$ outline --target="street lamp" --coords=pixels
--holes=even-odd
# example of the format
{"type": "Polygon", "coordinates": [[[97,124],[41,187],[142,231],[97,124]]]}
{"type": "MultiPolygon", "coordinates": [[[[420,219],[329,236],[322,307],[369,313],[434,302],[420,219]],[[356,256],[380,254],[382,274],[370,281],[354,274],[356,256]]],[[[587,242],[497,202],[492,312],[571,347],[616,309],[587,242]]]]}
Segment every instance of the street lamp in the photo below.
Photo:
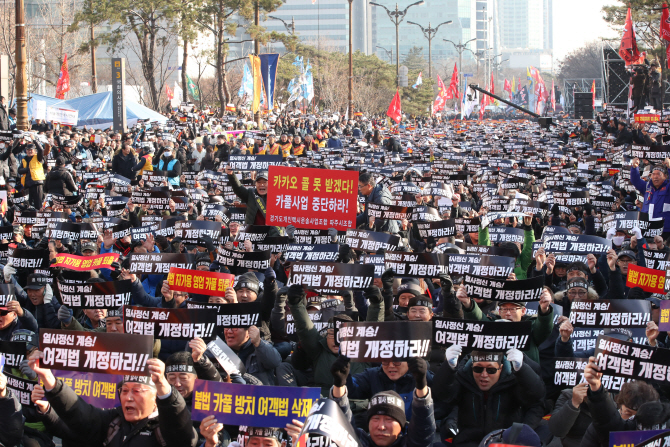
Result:
{"type": "Polygon", "coordinates": [[[473,51],[468,48],[464,50],[470,51],[475,57],[477,64],[477,75],[479,75],[479,65],[480,59],[484,57],[491,48],[487,48],[483,50],[480,50],[476,52],[473,51]]]}
{"type": "Polygon", "coordinates": [[[353,13],[352,8],[353,0],[348,0],[349,6],[349,68],[348,91],[348,113],[349,119],[353,119],[354,108],[353,93],[353,58],[352,54],[353,50],[353,35],[352,31],[353,27],[353,22],[352,15],[353,13]]]}
{"type": "Polygon", "coordinates": [[[428,28],[424,28],[419,24],[408,20],[408,24],[412,24],[418,26],[422,31],[425,37],[427,38],[429,46],[429,78],[433,77],[432,76],[432,58],[431,45],[432,39],[436,34],[440,26],[450,24],[454,22],[451,20],[444,22],[437,25],[436,28],[432,28],[429,21],[428,28]]]}
{"type": "MultiPolygon", "coordinates": [[[[391,11],[384,6],[375,2],[370,1],[369,4],[376,6],[382,7],[387,13],[391,21],[394,23],[396,32],[396,81],[397,89],[399,86],[399,30],[399,24],[403,21],[408,10],[411,6],[421,5],[425,3],[423,0],[413,3],[406,7],[403,11],[399,11],[397,2],[395,7],[395,11],[391,11]]],[[[351,0],[349,0],[351,5],[351,0]]],[[[350,26],[351,29],[351,23],[350,26]]]]}
{"type": "Polygon", "coordinates": [[[389,59],[389,60],[391,64],[393,59],[392,48],[391,51],[390,51],[385,48],[380,46],[375,46],[378,48],[382,49],[386,54],[389,59]]]}
{"type": "Polygon", "coordinates": [[[293,16],[290,24],[287,23],[287,22],[280,18],[273,16],[268,16],[268,18],[275,20],[281,21],[284,25],[289,33],[292,35],[296,34],[295,33],[295,23],[294,18],[293,16]]]}
{"type": "Polygon", "coordinates": [[[456,44],[450,40],[446,39],[443,39],[443,41],[451,43],[455,48],[459,55],[459,88],[463,85],[462,82],[462,54],[467,48],[467,44],[477,39],[475,38],[468,40],[464,45],[460,43],[456,44]]]}

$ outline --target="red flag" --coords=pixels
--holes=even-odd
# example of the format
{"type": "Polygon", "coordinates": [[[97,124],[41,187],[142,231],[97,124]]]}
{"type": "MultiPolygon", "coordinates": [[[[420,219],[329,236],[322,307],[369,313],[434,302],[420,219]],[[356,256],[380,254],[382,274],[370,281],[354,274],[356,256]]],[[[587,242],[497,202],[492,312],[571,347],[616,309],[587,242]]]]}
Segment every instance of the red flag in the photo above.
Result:
{"type": "Polygon", "coordinates": [[[636,40],[636,35],[632,19],[630,7],[628,7],[624,30],[619,49],[619,54],[626,63],[626,65],[630,65],[639,59],[640,54],[636,40]]]}
{"type": "Polygon", "coordinates": [[[65,54],[64,57],[61,69],[56,87],[56,99],[64,99],[64,94],[70,90],[70,82],[68,69],[67,58],[67,54],[65,54]]]}
{"type": "Polygon", "coordinates": [[[594,109],[595,107],[596,91],[596,87],[595,80],[593,80],[591,89],[592,95],[592,105],[594,109]]]}
{"type": "Polygon", "coordinates": [[[449,87],[447,90],[447,95],[446,99],[451,99],[455,98],[460,99],[459,86],[458,71],[456,63],[455,63],[449,87]]]}
{"type": "Polygon", "coordinates": [[[550,95],[551,97],[551,103],[552,111],[555,111],[555,93],[554,80],[552,80],[552,86],[550,95]]]}
{"type": "MultiPolygon", "coordinates": [[[[494,85],[495,85],[494,81],[494,77],[492,72],[491,74],[490,91],[493,94],[495,94],[494,85]]],[[[490,98],[489,102],[493,102],[493,100],[494,99],[490,98]]]]}
{"type": "Polygon", "coordinates": [[[171,101],[174,97],[174,93],[166,83],[165,87],[166,89],[166,93],[167,99],[171,101]]]}
{"type": "Polygon", "coordinates": [[[509,93],[510,101],[512,98],[512,88],[510,83],[508,79],[506,79],[505,78],[504,83],[503,91],[505,91],[509,93]]]}
{"type": "Polygon", "coordinates": [[[446,89],[446,88],[438,73],[437,78],[438,90],[438,94],[434,102],[432,112],[433,114],[438,112],[443,109],[447,99],[451,99],[450,95],[450,91],[446,89]]]}
{"type": "Polygon", "coordinates": [[[660,35],[661,39],[665,39],[666,41],[670,41],[670,13],[668,7],[665,2],[662,6],[662,13],[660,25],[660,35]]]}
{"type": "Polygon", "coordinates": [[[402,117],[401,106],[401,102],[398,89],[391,102],[387,111],[387,115],[392,119],[398,123],[400,123],[402,117]]]}

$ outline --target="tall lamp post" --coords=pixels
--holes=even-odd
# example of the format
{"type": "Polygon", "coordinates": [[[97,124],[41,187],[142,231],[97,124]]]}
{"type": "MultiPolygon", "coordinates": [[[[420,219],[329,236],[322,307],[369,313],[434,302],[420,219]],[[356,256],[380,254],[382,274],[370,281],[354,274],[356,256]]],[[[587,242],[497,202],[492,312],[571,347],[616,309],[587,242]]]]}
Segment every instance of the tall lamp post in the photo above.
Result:
{"type": "Polygon", "coordinates": [[[268,16],[268,18],[275,20],[281,21],[282,22],[289,33],[289,34],[294,35],[295,33],[295,23],[294,18],[293,16],[290,24],[283,20],[283,19],[273,16],[268,16]]]}
{"type": "MultiPolygon", "coordinates": [[[[395,7],[395,11],[392,11],[385,7],[385,6],[375,2],[370,1],[369,4],[376,6],[382,7],[387,13],[391,21],[394,23],[396,32],[396,84],[398,89],[399,87],[399,24],[402,23],[409,8],[413,6],[421,5],[425,3],[423,0],[419,1],[411,4],[401,11],[399,11],[397,2],[395,7]]],[[[350,29],[351,27],[351,18],[350,19],[350,29]]],[[[349,0],[351,5],[351,0],[349,0]]]]}
{"type": "Polygon", "coordinates": [[[428,28],[423,28],[420,24],[410,21],[406,23],[411,24],[418,26],[421,30],[428,41],[429,51],[429,78],[433,77],[432,76],[432,54],[431,47],[432,39],[436,34],[440,26],[450,24],[454,22],[451,20],[438,24],[435,28],[431,28],[430,21],[428,24],[428,28]]]}
{"type": "Polygon", "coordinates": [[[492,49],[493,48],[488,48],[484,50],[480,50],[476,52],[473,51],[467,48],[466,49],[466,50],[471,52],[474,56],[477,64],[477,76],[479,75],[479,71],[480,59],[484,57],[486,55],[488,51],[492,49]]]}
{"type": "Polygon", "coordinates": [[[477,39],[473,38],[463,44],[460,43],[456,44],[450,40],[446,39],[442,39],[446,42],[448,42],[452,44],[455,48],[459,55],[459,88],[463,85],[462,82],[462,54],[466,49],[467,51],[467,44],[477,39]]]}
{"type": "Polygon", "coordinates": [[[28,98],[27,88],[26,69],[27,58],[26,53],[25,30],[25,21],[24,0],[15,0],[15,7],[15,68],[16,70],[15,75],[16,81],[15,85],[16,93],[17,123],[17,129],[26,131],[30,129],[30,123],[28,119],[28,112],[27,108],[28,98]]]}
{"type": "Polygon", "coordinates": [[[353,27],[352,8],[353,0],[348,0],[349,6],[349,62],[348,85],[348,115],[349,119],[353,119],[354,110],[353,91],[353,27]]]}
{"type": "Polygon", "coordinates": [[[376,46],[376,47],[381,49],[385,52],[387,57],[389,57],[389,62],[392,63],[393,59],[393,52],[391,48],[391,51],[390,51],[385,48],[380,46],[376,46]]]}

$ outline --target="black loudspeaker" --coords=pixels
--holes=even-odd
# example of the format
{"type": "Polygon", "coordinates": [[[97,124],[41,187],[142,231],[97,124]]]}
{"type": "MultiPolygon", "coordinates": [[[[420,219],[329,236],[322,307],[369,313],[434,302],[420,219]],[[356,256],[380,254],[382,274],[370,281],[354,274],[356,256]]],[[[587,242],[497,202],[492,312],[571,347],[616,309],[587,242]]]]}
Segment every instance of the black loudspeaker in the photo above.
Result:
{"type": "Polygon", "coordinates": [[[583,116],[586,119],[594,119],[593,101],[593,97],[591,92],[574,92],[573,101],[574,107],[574,111],[573,118],[578,119],[583,116]]]}
{"type": "Polygon", "coordinates": [[[626,70],[625,61],[623,61],[617,52],[606,47],[603,51],[603,56],[605,63],[605,69],[607,78],[607,93],[606,104],[626,109],[628,100],[628,86],[630,75],[626,70]]]}

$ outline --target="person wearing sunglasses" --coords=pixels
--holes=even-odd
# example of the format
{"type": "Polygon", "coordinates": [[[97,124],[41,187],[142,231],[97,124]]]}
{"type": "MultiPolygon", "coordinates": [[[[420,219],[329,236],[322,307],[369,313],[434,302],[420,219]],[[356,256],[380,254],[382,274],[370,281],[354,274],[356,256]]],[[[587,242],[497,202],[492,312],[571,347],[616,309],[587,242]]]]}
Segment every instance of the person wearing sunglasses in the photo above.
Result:
{"type": "Polygon", "coordinates": [[[26,309],[23,308],[17,300],[7,301],[5,305],[0,306],[0,341],[10,341],[14,332],[24,329],[37,333],[39,329],[37,322],[33,315],[26,309]]]}
{"type": "MultiPolygon", "coordinates": [[[[462,349],[460,345],[451,345],[446,352],[446,359],[435,376],[432,386],[435,400],[440,402],[447,415],[457,407],[459,432],[453,439],[453,446],[477,445],[486,435],[494,430],[508,428],[515,422],[531,424],[533,418],[538,424],[543,411],[545,387],[541,378],[524,359],[524,354],[516,349],[509,349],[506,353],[496,352],[473,351],[469,359],[458,362],[462,349]]],[[[443,424],[441,432],[442,440],[454,436],[446,430],[447,426],[443,424]]]]}

